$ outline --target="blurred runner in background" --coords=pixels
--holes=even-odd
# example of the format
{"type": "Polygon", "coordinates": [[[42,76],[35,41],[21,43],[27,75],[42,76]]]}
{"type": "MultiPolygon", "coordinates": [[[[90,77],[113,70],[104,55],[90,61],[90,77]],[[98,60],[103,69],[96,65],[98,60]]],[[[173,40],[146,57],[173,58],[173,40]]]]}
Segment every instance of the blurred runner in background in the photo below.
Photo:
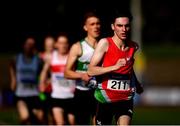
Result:
{"type": "MultiPolygon", "coordinates": [[[[42,102],[42,107],[44,112],[44,116],[45,124],[51,124],[52,119],[50,119],[48,118],[52,116],[51,106],[51,105],[49,101],[51,100],[50,96],[52,89],[51,80],[51,76],[50,71],[49,69],[48,73],[45,83],[43,86],[45,85],[45,89],[44,92],[40,92],[40,95],[39,95],[42,102]],[[49,116],[50,114],[51,116],[49,116]]],[[[54,45],[55,41],[53,36],[46,36],[44,40],[44,48],[43,52],[40,52],[39,55],[41,59],[45,62],[49,59],[49,56],[50,58],[54,49],[54,45]]]]}
{"type": "Polygon", "coordinates": [[[41,102],[40,104],[38,85],[39,84],[38,79],[42,66],[43,62],[39,57],[37,53],[36,54],[37,51],[35,47],[35,39],[31,37],[28,37],[25,41],[24,45],[23,46],[23,52],[16,55],[10,64],[10,69],[11,85],[11,89],[15,92],[17,109],[20,117],[21,124],[43,124],[43,112],[41,108],[41,102]]]}
{"type": "Polygon", "coordinates": [[[54,50],[48,59],[47,59],[42,71],[40,79],[40,90],[43,91],[45,90],[45,86],[44,86],[48,73],[49,68],[51,72],[51,83],[52,85],[51,102],[48,103],[52,105],[52,107],[53,117],[56,125],[61,125],[68,124],[72,125],[75,124],[74,117],[74,97],[75,85],[75,81],[64,78],[64,72],[67,59],[69,52],[69,42],[67,34],[61,33],[57,38],[55,45],[56,50],[54,50]]]}

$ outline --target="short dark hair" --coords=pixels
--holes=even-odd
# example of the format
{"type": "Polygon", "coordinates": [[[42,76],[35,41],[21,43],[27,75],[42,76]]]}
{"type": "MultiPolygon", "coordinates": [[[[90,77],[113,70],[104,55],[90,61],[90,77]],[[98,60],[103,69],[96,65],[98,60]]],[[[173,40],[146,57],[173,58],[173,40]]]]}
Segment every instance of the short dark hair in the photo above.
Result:
{"type": "Polygon", "coordinates": [[[56,41],[57,41],[59,37],[66,37],[69,41],[69,36],[67,32],[60,32],[56,35],[55,40],[56,41]]]}
{"type": "Polygon", "coordinates": [[[121,17],[128,17],[130,22],[133,20],[133,17],[130,11],[128,10],[114,10],[112,13],[111,19],[111,23],[114,23],[116,18],[121,17]]]}
{"type": "Polygon", "coordinates": [[[96,10],[91,10],[93,11],[88,11],[84,14],[83,21],[83,26],[85,24],[88,18],[93,17],[99,18],[98,14],[97,14],[96,10]]]}

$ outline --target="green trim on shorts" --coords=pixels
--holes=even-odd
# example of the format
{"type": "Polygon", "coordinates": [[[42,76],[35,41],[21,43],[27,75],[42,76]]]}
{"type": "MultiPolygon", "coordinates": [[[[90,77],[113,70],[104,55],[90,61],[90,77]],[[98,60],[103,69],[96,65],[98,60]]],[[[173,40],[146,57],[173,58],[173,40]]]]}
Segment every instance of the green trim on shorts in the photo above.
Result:
{"type": "Polygon", "coordinates": [[[94,95],[97,100],[102,103],[106,103],[107,101],[104,97],[100,89],[96,89],[94,95]]]}

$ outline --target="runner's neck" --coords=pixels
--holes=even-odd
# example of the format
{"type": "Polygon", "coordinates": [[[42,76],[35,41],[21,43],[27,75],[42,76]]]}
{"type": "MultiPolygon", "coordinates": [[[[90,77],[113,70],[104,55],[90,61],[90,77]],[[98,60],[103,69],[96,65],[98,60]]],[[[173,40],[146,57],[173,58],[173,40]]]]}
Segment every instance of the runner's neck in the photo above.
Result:
{"type": "Polygon", "coordinates": [[[97,39],[89,36],[88,35],[85,39],[85,40],[88,44],[94,48],[96,47],[97,43],[97,39]]]}

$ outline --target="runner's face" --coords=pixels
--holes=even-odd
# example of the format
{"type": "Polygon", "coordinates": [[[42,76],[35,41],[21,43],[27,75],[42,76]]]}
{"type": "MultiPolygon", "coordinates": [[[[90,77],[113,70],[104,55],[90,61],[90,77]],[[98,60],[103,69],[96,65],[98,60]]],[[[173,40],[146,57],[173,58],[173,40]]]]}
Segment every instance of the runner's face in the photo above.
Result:
{"type": "Polygon", "coordinates": [[[100,29],[101,25],[100,24],[100,20],[96,17],[89,17],[86,21],[84,26],[84,30],[87,31],[87,34],[92,37],[95,38],[99,37],[100,33],[100,29]]]}
{"type": "Polygon", "coordinates": [[[53,50],[54,46],[54,42],[53,38],[46,38],[45,41],[45,51],[50,52],[53,50]]]}
{"type": "Polygon", "coordinates": [[[35,40],[32,38],[28,38],[25,43],[24,46],[24,52],[28,55],[32,54],[35,50],[35,40]]]}
{"type": "Polygon", "coordinates": [[[59,37],[56,43],[56,45],[55,45],[58,50],[61,54],[65,54],[69,51],[68,50],[69,45],[68,40],[66,37],[62,36],[60,37],[59,37]]]}
{"type": "Polygon", "coordinates": [[[130,29],[130,23],[129,18],[125,17],[118,17],[120,18],[116,18],[114,24],[112,24],[112,30],[114,30],[114,34],[120,39],[122,40],[126,40],[128,36],[130,29]]]}

